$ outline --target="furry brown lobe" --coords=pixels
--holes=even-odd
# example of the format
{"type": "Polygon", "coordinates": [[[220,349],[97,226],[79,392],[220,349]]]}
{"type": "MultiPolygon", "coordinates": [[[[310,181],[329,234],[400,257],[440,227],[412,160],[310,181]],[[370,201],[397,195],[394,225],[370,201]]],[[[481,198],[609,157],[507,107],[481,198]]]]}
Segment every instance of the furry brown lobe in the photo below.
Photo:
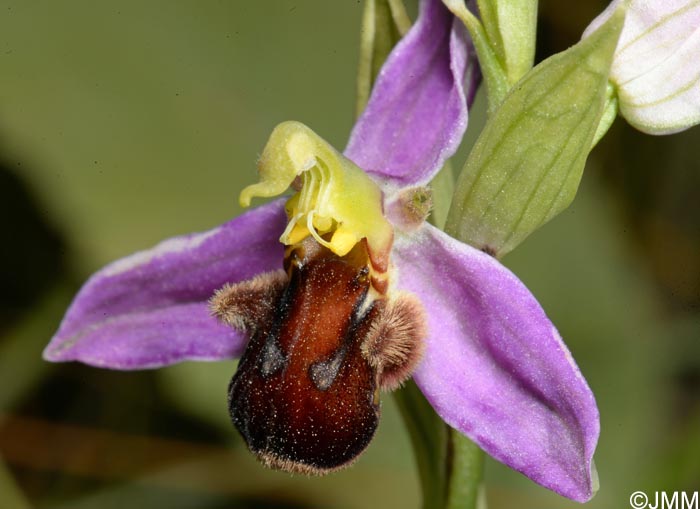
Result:
{"type": "Polygon", "coordinates": [[[362,346],[363,353],[370,363],[378,370],[380,388],[389,391],[394,390],[409,378],[423,355],[426,330],[424,313],[421,303],[413,296],[409,294],[399,294],[398,296],[383,302],[383,308],[373,322],[362,346]]]}
{"type": "Polygon", "coordinates": [[[210,299],[209,306],[212,314],[224,323],[241,331],[252,335],[261,325],[267,321],[279,299],[289,279],[283,269],[277,271],[261,274],[249,280],[234,284],[228,284],[215,292],[214,296],[210,299]]]}

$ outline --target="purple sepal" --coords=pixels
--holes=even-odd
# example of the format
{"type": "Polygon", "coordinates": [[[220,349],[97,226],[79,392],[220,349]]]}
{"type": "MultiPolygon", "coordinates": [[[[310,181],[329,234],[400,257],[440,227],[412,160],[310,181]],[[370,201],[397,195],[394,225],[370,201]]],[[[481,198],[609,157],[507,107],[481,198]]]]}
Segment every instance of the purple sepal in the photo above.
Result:
{"type": "Polygon", "coordinates": [[[457,149],[467,125],[467,98],[471,102],[480,79],[480,74],[474,50],[462,24],[438,0],[423,0],[416,23],[390,54],[378,77],[368,104],[355,126],[344,154],[367,172],[395,188],[426,184],[457,149]],[[465,98],[465,81],[467,86],[465,98]]]}
{"type": "Polygon", "coordinates": [[[519,279],[492,257],[457,241],[427,224],[408,239],[397,238],[393,259],[398,269],[399,289],[410,291],[419,297],[427,312],[429,330],[425,356],[414,375],[414,379],[436,411],[448,424],[465,434],[490,455],[557,493],[580,502],[590,499],[594,493],[591,463],[599,433],[599,415],[593,395],[560,336],[536,300],[519,279]]]}
{"type": "Polygon", "coordinates": [[[219,323],[210,314],[207,303],[214,291],[228,282],[242,281],[261,273],[282,268],[283,246],[278,240],[287,222],[282,199],[253,210],[210,231],[181,236],[166,240],[149,250],[139,252],[110,264],[93,275],[81,289],[68,310],[56,334],[44,351],[44,359],[52,361],[78,361],[95,366],[124,370],[154,368],[186,360],[215,360],[236,357],[242,352],[246,341],[243,335],[219,323]]]}

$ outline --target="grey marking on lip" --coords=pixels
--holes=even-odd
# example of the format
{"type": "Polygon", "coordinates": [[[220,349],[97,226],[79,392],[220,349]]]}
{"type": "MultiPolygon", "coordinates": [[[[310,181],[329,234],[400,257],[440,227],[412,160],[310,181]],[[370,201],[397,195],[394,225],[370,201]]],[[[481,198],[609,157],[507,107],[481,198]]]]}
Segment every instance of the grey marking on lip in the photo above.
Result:
{"type": "Polygon", "coordinates": [[[284,366],[285,360],[284,356],[276,342],[273,338],[268,337],[263,348],[262,356],[261,371],[263,377],[268,377],[278,371],[284,366]]]}
{"type": "Polygon", "coordinates": [[[310,377],[315,386],[322,391],[326,391],[332,384],[337,376],[345,358],[345,349],[340,347],[331,358],[323,361],[318,361],[311,365],[309,369],[310,377]]]}

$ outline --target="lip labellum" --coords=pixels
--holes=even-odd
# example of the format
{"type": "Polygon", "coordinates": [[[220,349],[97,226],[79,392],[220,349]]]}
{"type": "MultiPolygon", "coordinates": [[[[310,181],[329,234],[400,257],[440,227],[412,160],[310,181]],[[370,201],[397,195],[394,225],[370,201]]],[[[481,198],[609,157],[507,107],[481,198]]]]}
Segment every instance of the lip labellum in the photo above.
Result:
{"type": "Polygon", "coordinates": [[[342,258],[310,237],[289,251],[285,264],[288,272],[281,271],[221,289],[212,299],[211,308],[220,319],[252,335],[229,387],[229,407],[232,420],[251,450],[268,466],[294,472],[322,474],[350,464],[368,445],[377,427],[380,413],[379,389],[396,387],[409,376],[420,356],[423,330],[421,307],[408,297],[400,296],[395,303],[372,290],[367,250],[364,243],[359,243],[342,258]]]}

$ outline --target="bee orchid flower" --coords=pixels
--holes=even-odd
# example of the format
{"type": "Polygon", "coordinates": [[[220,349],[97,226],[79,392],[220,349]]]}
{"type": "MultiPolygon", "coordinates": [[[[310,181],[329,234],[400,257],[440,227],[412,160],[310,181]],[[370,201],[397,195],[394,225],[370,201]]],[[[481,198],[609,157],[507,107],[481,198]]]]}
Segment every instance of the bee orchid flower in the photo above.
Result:
{"type": "Polygon", "coordinates": [[[700,49],[700,2],[696,0],[614,0],[589,26],[584,33],[584,38],[591,34],[611,17],[621,4],[627,4],[627,14],[625,24],[619,40],[612,67],[610,81],[618,101],[621,115],[633,126],[643,132],[656,135],[676,133],[700,123],[700,67],[697,56],[700,49]]]}
{"type": "Polygon", "coordinates": [[[543,485],[573,500],[586,501],[593,495],[592,458],[599,432],[599,417],[594,397],[557,331],[536,300],[519,279],[492,256],[457,241],[425,221],[429,209],[426,186],[458,146],[467,124],[467,113],[479,79],[475,55],[461,24],[436,0],[424,0],[414,26],[392,51],[379,75],[367,107],[354,128],[343,155],[302,124],[287,121],[275,129],[259,161],[260,182],[243,190],[240,201],[246,206],[253,197],[272,197],[291,187],[296,193],[256,208],[212,230],[174,238],[110,264],[93,275],[79,292],[44,354],[49,361],[78,361],[94,366],[124,370],[156,368],[182,361],[242,358],[228,392],[232,419],[251,449],[265,464],[292,471],[323,474],[351,462],[368,445],[379,415],[378,389],[393,390],[411,375],[439,416],[494,457],[543,485]]]}

